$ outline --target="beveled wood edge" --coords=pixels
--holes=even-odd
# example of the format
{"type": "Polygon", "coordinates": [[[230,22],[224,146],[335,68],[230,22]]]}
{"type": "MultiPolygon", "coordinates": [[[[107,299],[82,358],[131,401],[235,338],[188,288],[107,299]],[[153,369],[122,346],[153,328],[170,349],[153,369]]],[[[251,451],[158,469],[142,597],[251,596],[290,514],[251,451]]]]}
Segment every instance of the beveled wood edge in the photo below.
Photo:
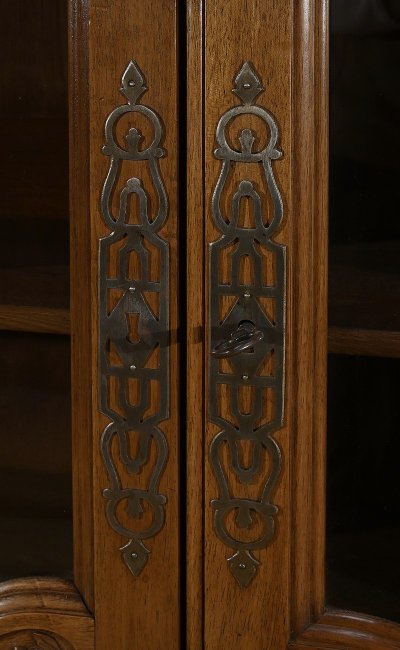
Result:
{"type": "Polygon", "coordinates": [[[60,334],[68,335],[70,332],[70,318],[68,309],[34,306],[0,304],[0,330],[5,331],[20,331],[33,333],[60,334]]]}
{"type": "Polygon", "coordinates": [[[94,621],[84,604],[77,590],[71,582],[56,578],[31,578],[10,580],[0,584],[0,637],[9,635],[25,630],[34,630],[57,635],[70,642],[76,650],[92,650],[94,646],[94,621]]]}
{"type": "Polygon", "coordinates": [[[315,622],[306,628],[295,641],[288,646],[289,650],[312,648],[323,650],[333,649],[338,650],[395,650],[400,648],[400,626],[395,623],[379,618],[355,612],[343,610],[329,609],[315,622]]]}
{"type": "Polygon", "coordinates": [[[40,612],[44,610],[65,615],[89,617],[91,620],[91,615],[84,604],[78,591],[72,582],[63,579],[42,577],[12,579],[0,584],[0,618],[18,612],[40,612]]]}
{"type": "Polygon", "coordinates": [[[93,476],[92,457],[92,426],[91,397],[92,390],[91,327],[90,201],[89,138],[88,44],[89,9],[87,0],[70,0],[69,5],[69,116],[70,196],[70,225],[71,321],[72,446],[73,450],[73,525],[74,577],[76,585],[89,609],[94,612],[93,476]]]}
{"type": "Polygon", "coordinates": [[[203,650],[204,586],[203,559],[204,537],[203,510],[204,506],[203,443],[205,414],[204,389],[204,259],[205,243],[204,184],[204,144],[203,140],[204,118],[203,104],[204,100],[203,76],[204,54],[204,13],[203,0],[188,0],[186,10],[187,32],[190,36],[187,40],[187,220],[187,277],[191,279],[187,286],[187,438],[187,479],[187,522],[186,594],[187,602],[186,642],[188,650],[203,650]],[[198,264],[199,254],[202,258],[201,269],[198,264]]]}
{"type": "Polygon", "coordinates": [[[292,358],[293,396],[291,431],[292,450],[290,461],[291,485],[291,566],[292,580],[290,602],[290,628],[295,639],[324,609],[325,533],[325,478],[326,410],[327,320],[327,266],[328,94],[328,0],[297,0],[293,4],[292,96],[293,180],[292,300],[290,306],[294,325],[292,358]]]}

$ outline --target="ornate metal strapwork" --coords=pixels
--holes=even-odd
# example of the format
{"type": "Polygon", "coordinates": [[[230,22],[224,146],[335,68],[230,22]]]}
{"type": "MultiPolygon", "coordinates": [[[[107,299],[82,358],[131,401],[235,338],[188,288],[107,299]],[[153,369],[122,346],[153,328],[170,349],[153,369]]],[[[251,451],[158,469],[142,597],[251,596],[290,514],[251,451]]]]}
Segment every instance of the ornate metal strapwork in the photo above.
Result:
{"type": "Polygon", "coordinates": [[[219,486],[219,497],[213,501],[215,531],[221,540],[235,552],[227,560],[235,579],[245,588],[255,576],[259,562],[252,552],[265,548],[274,537],[277,506],[270,501],[280,473],[281,451],[272,435],[282,426],[284,411],[284,349],[286,248],[272,239],[282,224],[283,206],[271,163],[281,156],[277,143],[279,134],[276,121],[267,110],[254,104],[255,98],[264,90],[251,62],[245,62],[236,78],[234,92],[243,103],[225,112],[220,119],[216,131],[217,148],[214,156],[222,162],[221,171],[212,197],[212,213],[214,224],[222,234],[218,240],[210,244],[209,270],[210,286],[210,320],[209,417],[220,429],[211,442],[210,459],[219,486]],[[260,124],[260,133],[244,127],[238,134],[236,148],[233,142],[235,123],[238,119],[242,125],[251,122],[260,124]]]}
{"type": "Polygon", "coordinates": [[[108,521],[116,532],[129,540],[121,549],[123,558],[133,575],[137,576],[146,564],[149,552],[143,541],[156,535],[164,524],[166,497],[159,493],[159,483],[168,455],[168,443],[159,423],[169,418],[169,245],[157,233],[166,221],[168,214],[168,202],[158,163],[164,152],[161,143],[163,135],[160,118],[152,109],[136,102],[147,89],[143,75],[135,62],[131,61],[123,74],[121,91],[128,102],[114,109],[106,120],[104,154],[110,157],[109,169],[102,192],[101,203],[103,219],[111,233],[100,240],[99,307],[100,409],[111,421],[102,432],[101,449],[111,486],[104,490],[108,521]],[[129,128],[125,137],[126,147],[121,147],[117,139],[117,126],[122,118],[128,124],[135,120],[147,121],[152,131],[152,140],[147,144],[138,128],[129,128]],[[130,177],[123,183],[132,161],[136,161],[143,172],[142,178],[130,177]],[[154,195],[150,199],[142,180],[153,183],[154,195]],[[131,478],[123,483],[123,474],[131,478]]]}

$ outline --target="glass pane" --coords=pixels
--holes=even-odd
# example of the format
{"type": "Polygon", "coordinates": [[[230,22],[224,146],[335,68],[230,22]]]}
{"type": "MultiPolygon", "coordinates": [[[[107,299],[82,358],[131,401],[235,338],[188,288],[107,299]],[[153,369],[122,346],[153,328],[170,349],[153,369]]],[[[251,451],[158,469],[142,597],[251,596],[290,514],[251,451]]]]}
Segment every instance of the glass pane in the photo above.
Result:
{"type": "Polygon", "coordinates": [[[356,610],[400,621],[400,565],[398,559],[400,544],[400,399],[400,359],[336,355],[330,355],[329,362],[328,458],[327,509],[327,603],[337,607],[356,610]]]}
{"type": "Polygon", "coordinates": [[[69,342],[69,337],[2,332],[0,336],[0,376],[3,378],[0,399],[0,579],[33,575],[55,575],[63,577],[72,577],[72,533],[71,511],[72,507],[71,464],[69,342]]]}
{"type": "Polygon", "coordinates": [[[330,171],[329,324],[328,433],[327,535],[327,605],[356,610],[400,621],[400,572],[397,559],[400,537],[400,456],[399,452],[400,328],[400,220],[397,215],[400,202],[400,166],[398,153],[400,146],[400,3],[396,0],[331,0],[330,93],[330,171]]]}
{"type": "Polygon", "coordinates": [[[2,379],[0,397],[0,579],[33,575],[56,575],[70,577],[72,573],[71,504],[70,368],[69,339],[63,336],[2,331],[12,328],[26,330],[48,327],[65,332],[69,305],[68,141],[68,95],[67,64],[68,0],[0,0],[0,138],[2,145],[0,168],[0,375],[2,379]]]}
{"type": "Polygon", "coordinates": [[[399,164],[400,136],[399,120],[400,112],[400,3],[383,0],[331,0],[330,131],[330,324],[337,326],[400,331],[400,278],[398,261],[400,250],[400,220],[397,215],[400,202],[399,164]]]}
{"type": "Polygon", "coordinates": [[[68,105],[67,58],[68,2],[64,0],[36,0],[32,2],[25,0],[0,0],[0,38],[1,48],[0,71],[0,138],[2,145],[2,155],[0,165],[0,225],[1,229],[0,248],[0,302],[6,304],[68,308],[69,296],[68,264],[69,254],[68,215],[68,105]]]}

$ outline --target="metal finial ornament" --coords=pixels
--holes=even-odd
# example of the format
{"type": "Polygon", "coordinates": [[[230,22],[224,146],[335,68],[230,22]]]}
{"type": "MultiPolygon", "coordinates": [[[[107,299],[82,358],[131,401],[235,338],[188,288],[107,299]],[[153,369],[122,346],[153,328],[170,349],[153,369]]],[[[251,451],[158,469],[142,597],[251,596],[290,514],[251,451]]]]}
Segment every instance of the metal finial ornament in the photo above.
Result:
{"type": "Polygon", "coordinates": [[[131,61],[128,65],[122,77],[122,84],[121,91],[127,99],[130,105],[135,104],[141,95],[146,92],[147,88],[144,81],[144,78],[135,61],[131,61]]]}
{"type": "Polygon", "coordinates": [[[256,98],[264,89],[251,63],[246,61],[239,72],[235,80],[235,87],[233,91],[242,101],[244,105],[248,106],[252,104],[256,98]]]}
{"type": "Polygon", "coordinates": [[[168,201],[157,160],[165,154],[161,144],[163,135],[160,118],[150,107],[136,103],[147,89],[143,75],[136,62],[130,61],[123,75],[121,91],[128,101],[113,110],[106,120],[104,154],[111,158],[101,197],[102,218],[111,232],[100,240],[99,261],[99,331],[100,409],[111,421],[102,432],[101,451],[111,486],[102,491],[107,503],[107,518],[113,530],[129,540],[121,549],[123,559],[134,576],[138,576],[148,561],[149,552],[143,541],[156,536],[164,525],[166,496],[159,493],[159,482],[168,457],[168,442],[158,423],[169,418],[169,244],[158,235],[168,216],[168,201]],[[117,206],[113,215],[113,196],[117,189],[117,180],[126,161],[137,161],[148,169],[157,199],[157,212],[150,215],[150,202],[140,179],[132,176],[119,191],[117,206]],[[136,114],[146,117],[153,129],[153,141],[141,149],[142,135],[138,129],[130,127],[125,137],[127,148],[121,148],[115,136],[117,122],[128,113],[133,120],[136,114]],[[129,476],[137,476],[152,462],[147,488],[124,486],[118,470],[119,464],[129,476]],[[160,262],[158,280],[150,276],[151,249],[156,250],[160,262]],[[137,381],[139,398],[134,403],[129,402],[129,385],[131,378],[137,381]],[[155,383],[160,397],[157,412],[151,410],[151,385],[155,383]],[[111,274],[109,268],[110,255],[113,248],[117,259],[117,270],[111,274]],[[131,197],[136,197],[139,215],[134,224],[129,222],[135,204],[131,197]],[[158,298],[158,314],[152,309],[147,298],[148,294],[158,298]],[[130,316],[137,319],[136,337],[130,337],[130,316]],[[152,511],[150,524],[140,525],[145,511],[152,511]],[[159,358],[158,368],[148,362],[157,349],[159,358]],[[133,272],[129,261],[132,254],[138,262],[133,272]],[[110,306],[112,291],[120,296],[115,304],[110,306]],[[156,450],[156,459],[152,460],[151,448],[156,450]],[[112,393],[111,380],[118,388],[112,393]]]}
{"type": "Polygon", "coordinates": [[[286,251],[285,246],[273,240],[283,220],[283,205],[272,167],[272,161],[282,157],[277,145],[279,135],[276,120],[267,110],[253,103],[264,88],[251,62],[246,61],[236,77],[233,91],[242,102],[225,112],[220,118],[216,131],[217,147],[213,155],[223,162],[212,198],[212,218],[221,235],[209,248],[210,308],[209,419],[220,428],[210,444],[210,460],[218,484],[219,496],[211,502],[214,513],[214,526],[217,536],[235,552],[227,558],[230,570],[240,587],[247,587],[255,577],[260,563],[252,553],[267,547],[274,537],[277,508],[271,501],[281,470],[281,452],[273,434],[282,427],[284,414],[286,251]],[[228,143],[226,128],[237,116],[256,116],[267,124],[268,141],[256,151],[257,135],[248,127],[238,134],[239,149],[228,143]],[[233,474],[242,486],[258,486],[258,498],[250,497],[236,496],[229,478],[233,474]],[[242,413],[238,395],[243,386],[249,387],[252,393],[251,413],[242,413]],[[240,226],[244,198],[252,205],[253,221],[249,227],[240,226]],[[253,269],[252,281],[245,284],[241,276],[241,262],[245,257],[253,269]],[[221,252],[228,253],[228,278],[220,279],[221,252]],[[229,412],[222,415],[220,389],[223,384],[228,394],[229,412]],[[250,162],[255,165],[260,177],[260,185],[245,176],[250,162]],[[244,465],[239,452],[242,443],[250,445],[250,461],[244,465]],[[264,282],[266,261],[262,253],[272,258],[274,271],[264,282]],[[267,390],[273,402],[272,415],[265,417],[267,390]],[[221,313],[222,299],[231,298],[231,307],[226,315],[221,313]],[[266,298],[274,303],[273,316],[265,310],[266,298]],[[255,521],[261,522],[261,532],[252,534],[255,521]],[[246,541],[231,528],[246,531],[246,541]],[[234,522],[228,530],[227,518],[233,514],[234,522]],[[267,215],[267,201],[272,203],[272,215],[267,215]],[[227,359],[229,368],[221,365],[221,359],[227,359]],[[265,455],[269,461],[262,466],[265,455]],[[241,168],[245,177],[239,177],[241,168]]]}

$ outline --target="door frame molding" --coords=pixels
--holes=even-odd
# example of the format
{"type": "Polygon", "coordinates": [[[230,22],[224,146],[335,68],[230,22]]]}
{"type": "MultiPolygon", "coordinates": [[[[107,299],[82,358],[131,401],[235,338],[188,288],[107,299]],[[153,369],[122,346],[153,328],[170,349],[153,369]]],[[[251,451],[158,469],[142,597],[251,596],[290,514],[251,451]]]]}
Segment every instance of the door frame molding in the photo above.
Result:
{"type": "Polygon", "coordinates": [[[292,487],[292,522],[291,565],[292,571],[291,618],[292,640],[287,647],[293,650],[329,649],[348,650],[387,650],[400,647],[400,626],[384,619],[355,612],[327,608],[325,604],[325,508],[326,464],[326,385],[328,342],[327,319],[328,177],[329,53],[329,0],[300,0],[294,3],[293,27],[294,31],[293,55],[293,181],[296,216],[292,251],[294,272],[292,312],[295,316],[296,328],[292,354],[294,384],[293,431],[291,467],[292,487]]]}

